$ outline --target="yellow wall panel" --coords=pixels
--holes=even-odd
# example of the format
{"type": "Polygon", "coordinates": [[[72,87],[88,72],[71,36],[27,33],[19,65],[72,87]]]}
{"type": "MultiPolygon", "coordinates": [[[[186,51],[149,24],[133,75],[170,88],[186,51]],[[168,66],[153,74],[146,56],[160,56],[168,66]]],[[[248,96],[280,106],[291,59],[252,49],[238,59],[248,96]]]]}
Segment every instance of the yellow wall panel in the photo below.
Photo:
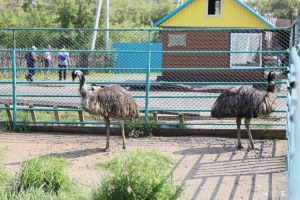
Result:
{"type": "Polygon", "coordinates": [[[239,4],[234,0],[222,0],[223,7],[222,8],[222,17],[207,17],[206,14],[207,0],[195,0],[158,26],[163,27],[230,27],[253,28],[269,28],[269,26],[239,4]]]}

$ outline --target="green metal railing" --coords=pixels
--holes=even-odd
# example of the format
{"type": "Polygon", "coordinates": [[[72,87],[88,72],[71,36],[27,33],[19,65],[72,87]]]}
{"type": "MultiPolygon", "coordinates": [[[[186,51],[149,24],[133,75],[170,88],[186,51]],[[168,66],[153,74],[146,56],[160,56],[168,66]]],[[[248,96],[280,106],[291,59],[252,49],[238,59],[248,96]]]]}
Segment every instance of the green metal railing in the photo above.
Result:
{"type": "MultiPolygon", "coordinates": [[[[190,121],[185,121],[185,125],[200,127],[204,125],[213,128],[236,128],[235,121],[229,122],[209,121],[205,123],[199,119],[199,115],[209,117],[211,106],[222,90],[219,86],[248,85],[254,85],[259,89],[264,90],[265,80],[265,74],[270,70],[276,71],[280,78],[275,82],[282,87],[279,89],[278,100],[275,112],[270,116],[276,120],[253,119],[253,124],[260,126],[267,126],[272,129],[281,129],[285,127],[286,121],[286,91],[287,78],[282,72],[288,68],[284,65],[279,66],[274,58],[280,54],[287,55],[287,51],[279,48],[280,38],[291,37],[286,29],[228,29],[211,28],[209,29],[116,29],[110,30],[110,49],[105,49],[104,42],[98,37],[95,50],[89,50],[89,38],[94,29],[0,29],[0,34],[5,35],[0,41],[3,47],[0,51],[0,74],[4,77],[10,77],[0,81],[2,85],[0,99],[10,99],[12,103],[12,108],[0,107],[0,110],[12,109],[14,125],[22,120],[18,119],[17,112],[33,110],[38,111],[85,111],[75,107],[79,105],[78,82],[72,82],[70,78],[70,71],[79,69],[91,72],[86,77],[87,85],[98,84],[102,85],[117,84],[127,87],[140,106],[140,110],[148,121],[149,115],[154,112],[161,114],[179,113],[194,114],[195,118],[190,121]],[[22,77],[27,70],[24,55],[32,45],[38,46],[36,52],[39,59],[45,51],[44,47],[50,43],[54,49],[50,50],[52,58],[50,71],[52,81],[44,81],[40,78],[36,78],[33,83],[29,83],[22,77]],[[233,49],[233,45],[226,47],[214,46],[215,42],[211,42],[211,48],[205,43],[203,48],[201,39],[197,38],[195,31],[201,34],[213,34],[217,32],[224,32],[224,38],[218,38],[219,42],[225,39],[228,44],[232,43],[226,33],[244,33],[248,35],[253,32],[262,34],[261,38],[252,38],[253,45],[265,40],[264,34],[271,31],[274,36],[273,41],[274,45],[267,48],[263,42],[261,46],[249,47],[249,38],[239,38],[239,47],[247,46],[246,50],[241,49],[237,50],[233,49]],[[57,53],[62,43],[68,47],[72,63],[67,69],[68,73],[68,81],[64,82],[53,81],[57,75],[57,53]],[[186,35],[185,40],[186,44],[182,46],[169,47],[165,36],[169,31],[171,34],[186,35]],[[147,49],[115,49],[113,43],[130,43],[133,47],[137,44],[143,43],[147,44],[147,49]],[[38,103],[47,100],[52,101],[53,105],[58,102],[68,102],[74,105],[74,108],[66,107],[53,108],[39,105],[38,103]],[[32,108],[18,106],[17,101],[28,101],[37,105],[32,108]],[[134,67],[126,68],[120,66],[118,62],[123,55],[123,61],[132,63],[134,67]],[[162,43],[162,50],[151,50],[152,42],[162,43]],[[161,67],[154,64],[154,55],[161,55],[161,67]],[[248,55],[249,63],[258,63],[258,66],[249,66],[248,61],[242,59],[248,55]],[[127,55],[137,55],[135,60],[126,60],[127,55]],[[258,72],[261,76],[252,78],[249,74],[258,72]],[[220,73],[226,74],[230,78],[225,81],[220,73]],[[243,63],[244,67],[235,67],[239,62],[243,63]],[[188,78],[195,74],[199,79],[188,78]],[[218,59],[224,59],[218,64],[214,64],[218,59]],[[272,63],[264,58],[272,57],[272,63]],[[188,40],[199,43],[196,46],[188,40]],[[238,55],[233,59],[229,55],[238,55]],[[145,55],[142,60],[138,55],[145,55]],[[213,74],[207,78],[205,74],[213,74]],[[178,77],[169,79],[173,75],[178,77]],[[153,73],[160,70],[162,73],[153,73]],[[111,57],[111,63],[107,62],[111,57]],[[192,89],[188,91],[187,86],[192,89]],[[206,87],[202,90],[196,89],[206,87]],[[174,62],[177,58],[178,62],[174,62]]],[[[37,124],[97,124],[97,122],[91,121],[82,122],[78,121],[70,122],[44,121],[36,120],[28,123],[37,124]]],[[[36,69],[41,77],[45,68],[37,62],[36,69]]],[[[174,120],[163,124],[178,125],[179,121],[174,120]]],[[[100,36],[105,30],[97,29],[100,36]]]]}
{"type": "Polygon", "coordinates": [[[299,11],[298,21],[295,25],[296,29],[296,39],[295,46],[291,50],[291,62],[289,78],[289,85],[288,83],[290,89],[288,95],[288,101],[287,124],[287,132],[288,146],[287,155],[288,177],[288,199],[295,200],[299,199],[300,195],[299,184],[300,186],[300,146],[299,148],[300,140],[300,134],[299,136],[300,128],[299,122],[300,120],[300,115],[299,104],[298,100],[300,99],[300,87],[299,83],[300,77],[300,50],[299,46],[300,42],[300,29],[299,31],[300,25],[300,13],[299,11]]]}
{"type": "Polygon", "coordinates": [[[288,149],[287,153],[289,177],[289,199],[294,200],[298,199],[300,195],[299,188],[300,181],[299,177],[300,177],[299,171],[300,165],[300,149],[298,145],[300,141],[299,132],[300,128],[299,124],[300,116],[299,106],[297,102],[300,93],[298,85],[298,81],[296,81],[300,79],[300,71],[299,73],[300,65],[300,59],[296,51],[296,48],[293,48],[291,52],[293,63],[291,66],[291,75],[289,79],[291,86],[290,95],[289,93],[288,100],[289,107],[288,114],[287,129],[288,149]]]}

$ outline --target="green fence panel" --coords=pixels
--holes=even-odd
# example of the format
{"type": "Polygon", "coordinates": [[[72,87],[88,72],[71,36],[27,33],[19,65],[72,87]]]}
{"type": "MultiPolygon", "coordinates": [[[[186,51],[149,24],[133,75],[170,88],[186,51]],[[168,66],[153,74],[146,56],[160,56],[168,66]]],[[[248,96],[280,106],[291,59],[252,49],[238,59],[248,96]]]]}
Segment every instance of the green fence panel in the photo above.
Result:
{"type": "MultiPolygon", "coordinates": [[[[80,69],[86,73],[86,79],[89,89],[96,89],[112,84],[118,84],[127,89],[138,102],[141,112],[145,114],[145,119],[152,117],[152,113],[157,112],[162,122],[173,124],[180,124],[180,120],[169,119],[168,115],[177,115],[182,112],[185,117],[184,123],[189,128],[214,128],[236,129],[235,119],[218,120],[210,118],[210,111],[214,102],[221,92],[230,87],[237,85],[252,85],[261,91],[265,91],[266,75],[271,70],[275,71],[278,94],[275,112],[265,119],[259,118],[253,120],[250,128],[285,129],[287,105],[286,99],[287,91],[287,69],[290,57],[287,50],[292,46],[293,29],[264,29],[196,28],[194,29],[109,29],[109,44],[148,44],[148,48],[144,49],[120,50],[106,44],[104,37],[105,30],[101,29],[1,29],[0,72],[1,79],[0,96],[1,121],[7,120],[7,110],[14,108],[18,114],[12,118],[17,122],[27,121],[29,123],[47,122],[52,123],[58,122],[53,113],[58,108],[65,109],[57,111],[61,114],[60,123],[82,124],[77,113],[82,111],[80,107],[80,97],[78,91],[78,81],[73,82],[71,78],[71,70],[80,69]],[[58,53],[64,44],[70,56],[70,64],[67,68],[66,81],[59,81],[58,53]],[[27,82],[24,76],[29,73],[25,58],[26,52],[31,51],[32,46],[36,47],[35,53],[37,54],[36,73],[33,77],[33,82],[27,82]],[[52,47],[50,51],[51,58],[49,67],[45,69],[45,62],[40,62],[49,43],[52,47]],[[120,53],[123,57],[128,55],[125,66],[134,63],[133,67],[116,67],[120,53]],[[91,50],[90,45],[93,33],[96,30],[97,34],[95,49],[91,50]],[[151,49],[152,43],[161,43],[161,50],[151,49]],[[160,65],[150,59],[158,54],[161,58],[160,65]],[[30,113],[33,109],[37,112],[36,121],[32,120],[30,113]],[[45,80],[44,73],[48,70],[50,80],[45,80]],[[147,55],[147,67],[145,67],[145,57],[140,55],[147,55]],[[7,108],[7,104],[17,106],[7,108]],[[15,102],[13,94],[15,90],[15,102]]],[[[93,125],[96,120],[84,111],[85,125],[93,125]]]]}
{"type": "Polygon", "coordinates": [[[300,140],[300,134],[299,136],[300,126],[299,127],[300,116],[299,103],[298,103],[300,96],[300,87],[299,83],[300,77],[300,59],[299,55],[300,33],[299,29],[300,25],[300,12],[298,18],[298,22],[294,24],[294,45],[291,51],[291,62],[289,78],[289,87],[290,89],[288,95],[288,105],[287,119],[288,117],[287,124],[287,131],[288,147],[287,154],[288,176],[288,199],[295,200],[299,199],[300,193],[299,189],[300,181],[300,150],[299,146],[300,140]]]}

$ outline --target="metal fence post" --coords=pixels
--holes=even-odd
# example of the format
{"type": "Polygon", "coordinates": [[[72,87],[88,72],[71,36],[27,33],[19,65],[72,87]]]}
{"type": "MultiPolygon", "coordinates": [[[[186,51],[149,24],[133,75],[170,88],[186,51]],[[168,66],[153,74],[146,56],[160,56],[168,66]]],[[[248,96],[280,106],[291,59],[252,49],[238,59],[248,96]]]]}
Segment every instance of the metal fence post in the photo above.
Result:
{"type": "Polygon", "coordinates": [[[291,51],[291,55],[293,64],[291,71],[291,75],[290,82],[293,83],[291,90],[291,100],[289,104],[290,116],[290,121],[291,125],[289,131],[290,135],[288,139],[289,147],[288,152],[289,160],[288,158],[289,163],[288,170],[289,170],[288,174],[289,180],[289,199],[294,200],[298,199],[300,195],[300,192],[298,188],[300,183],[300,178],[299,180],[300,175],[299,171],[300,165],[300,149],[298,144],[300,143],[300,137],[299,132],[300,128],[299,124],[300,116],[299,104],[296,100],[300,98],[299,82],[297,81],[300,80],[300,70],[299,72],[300,64],[300,59],[298,55],[295,47],[293,47],[291,51]]]}
{"type": "Polygon", "coordinates": [[[16,89],[17,91],[16,84],[16,57],[15,50],[13,50],[11,51],[12,55],[12,73],[13,85],[12,90],[13,88],[12,94],[13,92],[13,126],[15,131],[16,127],[16,108],[17,110],[16,105],[17,105],[16,100],[17,102],[16,96],[17,94],[16,89]]]}
{"type": "Polygon", "coordinates": [[[298,14],[297,26],[296,35],[296,45],[295,45],[298,52],[299,57],[300,56],[299,47],[300,37],[299,39],[300,35],[300,9],[299,7],[298,14]]]}
{"type": "Polygon", "coordinates": [[[147,64],[146,81],[146,91],[145,108],[145,121],[148,122],[149,103],[150,81],[150,75],[151,69],[150,71],[151,63],[151,39],[150,35],[151,31],[149,29],[148,34],[148,51],[147,64]]]}

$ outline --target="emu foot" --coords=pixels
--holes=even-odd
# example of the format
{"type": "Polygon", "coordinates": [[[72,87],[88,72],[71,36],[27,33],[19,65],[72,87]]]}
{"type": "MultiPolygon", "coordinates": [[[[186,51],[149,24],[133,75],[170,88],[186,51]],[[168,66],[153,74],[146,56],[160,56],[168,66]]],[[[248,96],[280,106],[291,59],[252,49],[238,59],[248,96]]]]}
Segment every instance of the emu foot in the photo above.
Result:
{"type": "Polygon", "coordinates": [[[254,148],[254,145],[252,141],[250,144],[250,145],[249,149],[250,147],[253,151],[254,148]]]}
{"type": "Polygon", "coordinates": [[[238,149],[242,149],[243,147],[240,142],[238,142],[237,147],[238,149]]]}
{"type": "Polygon", "coordinates": [[[254,150],[254,146],[253,143],[249,145],[248,146],[247,150],[249,151],[254,150]]]}
{"type": "Polygon", "coordinates": [[[109,146],[108,148],[107,146],[104,150],[105,152],[109,152],[110,150],[109,146]]]}

